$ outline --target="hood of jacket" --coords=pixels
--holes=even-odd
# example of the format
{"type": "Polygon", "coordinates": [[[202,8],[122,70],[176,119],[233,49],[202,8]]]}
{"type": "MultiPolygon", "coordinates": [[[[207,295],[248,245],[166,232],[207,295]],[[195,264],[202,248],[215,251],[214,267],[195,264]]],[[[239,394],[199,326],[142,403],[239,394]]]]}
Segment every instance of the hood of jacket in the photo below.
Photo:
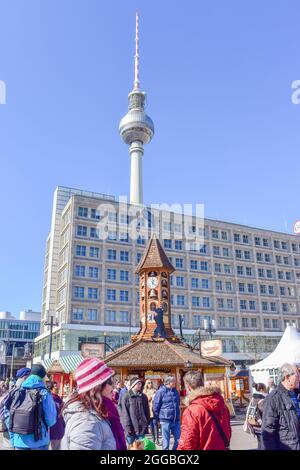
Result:
{"type": "Polygon", "coordinates": [[[36,388],[42,388],[46,389],[46,386],[43,380],[38,376],[34,375],[31,375],[22,383],[21,388],[33,389],[36,388]]]}
{"type": "Polygon", "coordinates": [[[89,414],[95,416],[95,418],[101,419],[96,412],[97,411],[92,410],[88,410],[84,408],[82,404],[78,401],[77,401],[70,403],[63,411],[63,417],[66,424],[70,418],[76,414],[81,413],[89,414]]]}
{"type": "Polygon", "coordinates": [[[194,404],[201,404],[207,409],[213,412],[217,412],[222,410],[224,406],[224,400],[218,387],[211,386],[201,387],[190,392],[186,399],[186,405],[194,404]]]}

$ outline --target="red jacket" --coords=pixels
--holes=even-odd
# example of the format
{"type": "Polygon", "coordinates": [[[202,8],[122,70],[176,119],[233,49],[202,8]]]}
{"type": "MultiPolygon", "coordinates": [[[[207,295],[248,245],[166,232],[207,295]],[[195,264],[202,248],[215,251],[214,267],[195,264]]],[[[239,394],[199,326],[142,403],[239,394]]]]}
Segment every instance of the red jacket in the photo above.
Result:
{"type": "Polygon", "coordinates": [[[230,414],[222,396],[217,388],[213,387],[202,387],[191,392],[188,397],[189,403],[183,414],[181,428],[181,434],[177,450],[225,450],[224,442],[213,420],[207,410],[213,412],[220,424],[229,442],[231,437],[230,414]]]}

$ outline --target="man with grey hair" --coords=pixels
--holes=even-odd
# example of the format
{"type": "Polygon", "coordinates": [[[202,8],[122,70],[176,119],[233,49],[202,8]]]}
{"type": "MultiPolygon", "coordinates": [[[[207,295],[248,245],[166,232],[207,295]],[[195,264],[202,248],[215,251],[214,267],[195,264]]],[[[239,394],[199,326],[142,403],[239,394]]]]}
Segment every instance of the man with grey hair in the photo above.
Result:
{"type": "Polygon", "coordinates": [[[299,379],[299,372],[296,365],[285,363],[281,367],[279,371],[278,382],[278,387],[269,394],[264,401],[263,407],[262,426],[262,450],[300,450],[300,402],[299,379]]]}
{"type": "Polygon", "coordinates": [[[169,450],[171,432],[174,435],[174,441],[173,450],[177,449],[180,433],[180,397],[176,387],[176,380],[174,376],[170,375],[165,377],[164,384],[159,388],[154,397],[153,408],[155,418],[160,421],[162,438],[162,450],[169,450]]]}

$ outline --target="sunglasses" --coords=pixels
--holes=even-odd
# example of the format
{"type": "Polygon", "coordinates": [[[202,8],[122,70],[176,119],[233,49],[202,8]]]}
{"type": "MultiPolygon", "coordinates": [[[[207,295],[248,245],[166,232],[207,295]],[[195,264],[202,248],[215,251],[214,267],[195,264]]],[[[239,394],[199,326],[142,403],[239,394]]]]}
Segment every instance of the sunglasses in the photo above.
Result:
{"type": "Polygon", "coordinates": [[[110,378],[106,380],[102,385],[103,387],[107,385],[113,385],[113,381],[112,378],[110,378]]]}

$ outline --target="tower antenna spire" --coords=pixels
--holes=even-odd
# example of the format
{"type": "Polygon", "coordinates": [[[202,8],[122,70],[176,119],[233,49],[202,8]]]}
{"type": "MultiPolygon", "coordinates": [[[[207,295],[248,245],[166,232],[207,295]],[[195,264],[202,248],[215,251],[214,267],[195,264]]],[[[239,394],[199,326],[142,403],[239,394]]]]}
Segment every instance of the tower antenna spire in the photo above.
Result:
{"type": "Polygon", "coordinates": [[[134,83],[134,90],[139,90],[140,88],[139,75],[139,16],[137,12],[136,13],[136,27],[135,46],[135,64],[134,83]]]}

